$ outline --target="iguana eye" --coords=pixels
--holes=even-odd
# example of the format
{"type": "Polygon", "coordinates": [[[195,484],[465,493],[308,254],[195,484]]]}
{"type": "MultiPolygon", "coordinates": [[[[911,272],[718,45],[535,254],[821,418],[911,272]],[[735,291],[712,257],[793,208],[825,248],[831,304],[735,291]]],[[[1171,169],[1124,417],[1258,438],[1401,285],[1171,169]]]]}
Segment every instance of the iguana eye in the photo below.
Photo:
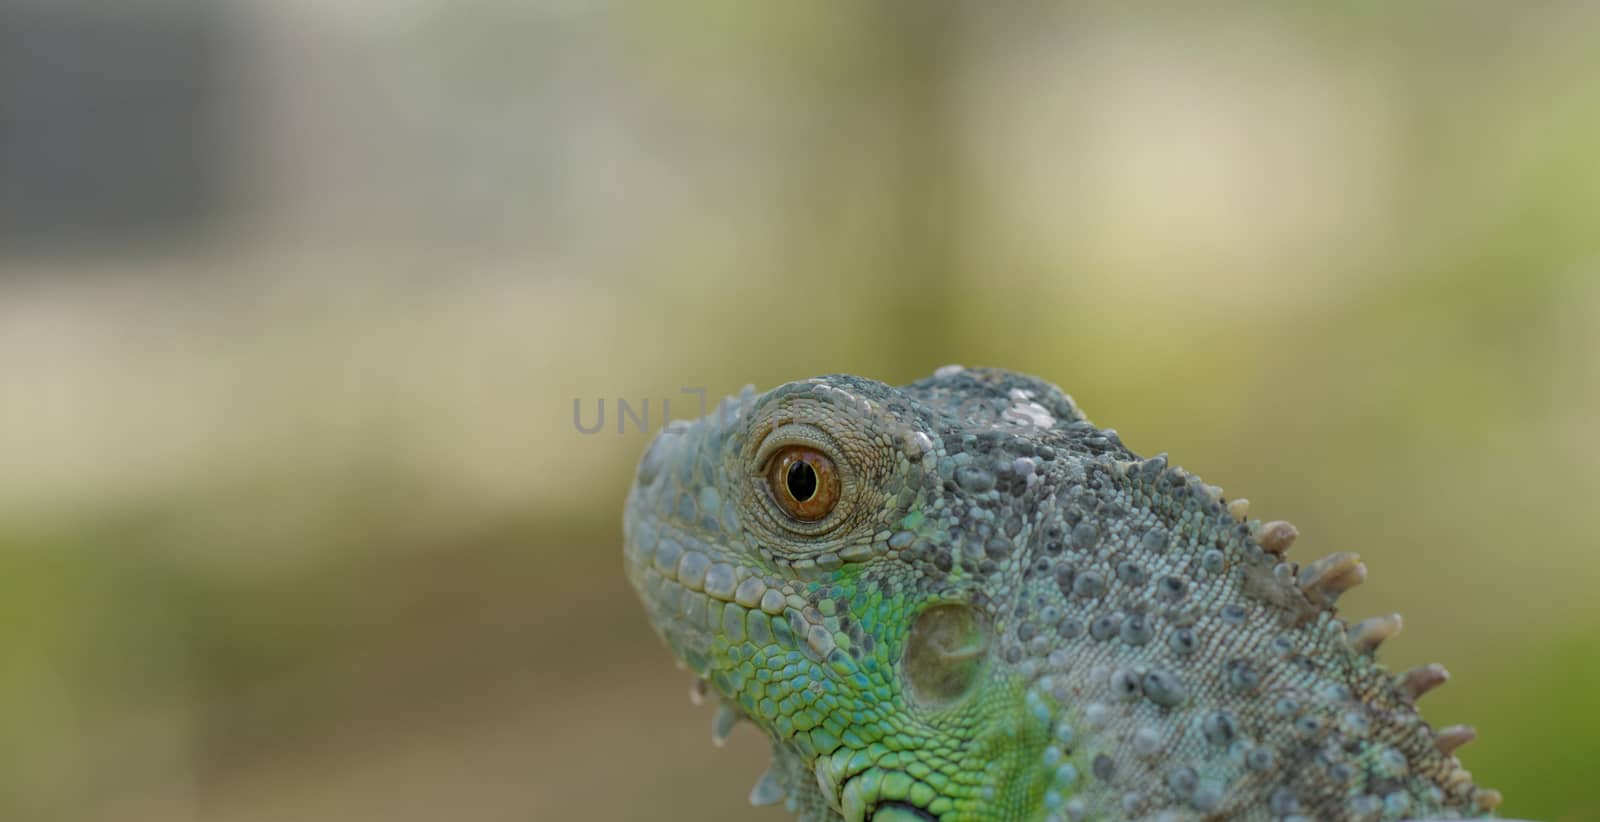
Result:
{"type": "Polygon", "coordinates": [[[795,519],[808,522],[815,521],[827,516],[837,504],[840,493],[840,480],[833,461],[818,450],[803,446],[789,446],[775,453],[767,465],[767,481],[772,497],[784,512],[795,519]]]}

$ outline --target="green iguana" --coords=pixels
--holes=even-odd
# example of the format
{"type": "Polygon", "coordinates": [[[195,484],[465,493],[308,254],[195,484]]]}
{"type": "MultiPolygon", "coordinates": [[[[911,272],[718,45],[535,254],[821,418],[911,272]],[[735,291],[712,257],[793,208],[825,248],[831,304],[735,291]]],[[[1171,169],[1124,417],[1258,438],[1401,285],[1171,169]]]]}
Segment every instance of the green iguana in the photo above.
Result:
{"type": "Polygon", "coordinates": [[[1466,726],[1434,730],[1418,715],[1415,700],[1448,677],[1438,664],[1393,675],[1374,659],[1375,649],[1401,627],[1398,614],[1347,624],[1335,616],[1334,601],[1367,573],[1354,553],[1337,553],[1303,566],[1284,557],[1297,532],[1290,524],[1247,519],[1247,505],[1159,457],[1138,458],[1109,430],[1091,424],[1066,394],[1042,380],[1001,370],[948,367],[902,389],[844,374],[794,382],[760,395],[747,388],[698,422],[672,422],[655,438],[639,465],[624,521],[626,570],[656,629],[674,653],[722,703],[713,730],[719,743],[738,719],[752,720],[772,741],[774,763],[750,794],[756,805],[778,802],[808,820],[1432,819],[1487,816],[1501,801],[1498,792],[1478,787],[1452,753],[1475,734],[1466,726]]]}

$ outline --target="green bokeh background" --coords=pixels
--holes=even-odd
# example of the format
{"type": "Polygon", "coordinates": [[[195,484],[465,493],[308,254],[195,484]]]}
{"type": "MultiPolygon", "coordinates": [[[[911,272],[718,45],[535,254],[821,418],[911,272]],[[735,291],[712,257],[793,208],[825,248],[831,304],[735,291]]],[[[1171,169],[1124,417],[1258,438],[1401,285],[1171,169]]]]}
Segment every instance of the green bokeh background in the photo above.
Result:
{"type": "Polygon", "coordinates": [[[615,429],[617,399],[680,417],[709,396],[840,370],[902,384],[948,362],[1009,367],[1051,379],[1140,453],[1169,452],[1175,462],[1301,528],[1296,558],[1359,550],[1371,580],[1340,603],[1352,618],[1399,609],[1407,629],[1383,650],[1393,669],[1440,660],[1454,677],[1424,703],[1433,724],[1474,723],[1481,739],[1460,754],[1479,782],[1504,791],[1508,816],[1569,820],[1600,818],[1591,770],[1600,759],[1600,435],[1600,16],[1590,4],[1382,3],[1071,8],[1045,3],[588,4],[419,1],[395,4],[151,3],[146,23],[202,13],[217,21],[215,206],[181,230],[141,244],[88,236],[52,253],[0,257],[0,819],[41,820],[771,819],[743,802],[767,755],[749,727],[720,751],[621,577],[619,509],[646,434],[615,429]],[[589,422],[603,398],[607,430],[578,433],[574,402],[589,422]]]}

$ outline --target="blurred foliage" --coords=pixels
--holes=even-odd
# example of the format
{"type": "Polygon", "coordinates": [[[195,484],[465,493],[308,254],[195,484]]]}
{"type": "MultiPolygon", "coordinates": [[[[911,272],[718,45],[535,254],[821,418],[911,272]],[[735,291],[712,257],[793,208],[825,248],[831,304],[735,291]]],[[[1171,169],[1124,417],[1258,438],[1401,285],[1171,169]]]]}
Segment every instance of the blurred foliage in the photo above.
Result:
{"type": "Polygon", "coordinates": [[[686,417],[696,387],[718,394],[839,370],[905,383],[948,361],[1018,368],[1057,382],[1141,453],[1160,452],[1303,530],[1297,556],[1358,549],[1374,572],[1346,612],[1404,611],[1408,631],[1384,650],[1392,668],[1440,660],[1456,675],[1426,706],[1433,724],[1474,723],[1482,738],[1462,753],[1479,782],[1503,790],[1508,815],[1575,820],[1600,816],[1584,770],[1600,757],[1600,629],[1596,418],[1600,411],[1600,103],[1596,13],[1585,5],[1322,4],[1198,11],[1180,3],[1138,12],[1027,3],[992,9],[950,3],[609,5],[415,2],[244,4],[225,18],[221,187],[234,198],[190,246],[74,245],[55,258],[0,258],[0,455],[0,817],[11,819],[781,819],[743,806],[766,755],[748,730],[717,752],[620,576],[618,516],[643,433],[574,431],[573,404],[662,401],[686,417]]]}

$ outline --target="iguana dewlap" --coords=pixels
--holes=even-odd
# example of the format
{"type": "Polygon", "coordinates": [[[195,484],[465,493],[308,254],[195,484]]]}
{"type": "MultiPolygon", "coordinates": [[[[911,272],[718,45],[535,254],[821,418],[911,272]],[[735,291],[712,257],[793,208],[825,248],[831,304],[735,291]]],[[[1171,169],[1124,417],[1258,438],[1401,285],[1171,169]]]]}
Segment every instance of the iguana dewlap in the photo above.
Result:
{"type": "Polygon", "coordinates": [[[1355,554],[1339,553],[1302,566],[1284,557],[1297,532],[1286,523],[1248,520],[1247,504],[1158,457],[1138,458],[1110,430],[1096,427],[1054,386],[1023,374],[951,366],[902,389],[839,374],[791,383],[759,395],[749,388],[700,421],[670,423],[644,455],[625,510],[625,566],[658,634],[721,701],[715,736],[746,717],[771,738],[775,763],[750,794],[756,804],[784,801],[804,820],[1415,819],[1487,816],[1500,794],[1477,786],[1452,752],[1474,735],[1467,727],[1432,729],[1417,712],[1415,700],[1447,677],[1437,664],[1394,675],[1374,660],[1378,645],[1401,628],[1397,614],[1347,624],[1335,616],[1334,599],[1366,576],[1355,554]]]}

